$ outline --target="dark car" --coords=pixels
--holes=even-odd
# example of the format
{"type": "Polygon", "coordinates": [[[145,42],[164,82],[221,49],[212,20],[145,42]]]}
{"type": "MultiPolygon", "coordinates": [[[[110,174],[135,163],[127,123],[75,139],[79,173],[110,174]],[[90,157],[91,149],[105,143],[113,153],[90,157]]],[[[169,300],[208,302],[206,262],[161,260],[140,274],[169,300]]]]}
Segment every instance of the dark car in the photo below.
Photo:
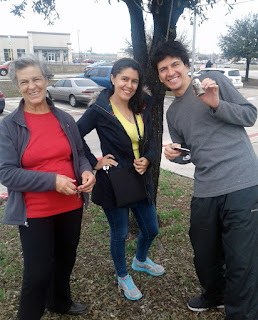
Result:
{"type": "Polygon", "coordinates": [[[51,86],[47,86],[47,94],[49,98],[59,100],[68,101],[72,107],[77,107],[80,102],[87,103],[98,93],[105,88],[100,86],[94,82],[90,79],[74,78],[66,78],[58,81],[51,86]]]}
{"type": "Polygon", "coordinates": [[[5,100],[4,95],[0,90],[0,113],[2,113],[5,107],[5,100]]]}
{"type": "Polygon", "coordinates": [[[0,65],[0,75],[2,76],[6,76],[8,73],[9,65],[11,62],[12,61],[8,61],[4,63],[5,64],[0,65]]]}
{"type": "Polygon", "coordinates": [[[106,66],[100,65],[102,66],[97,66],[90,70],[85,72],[84,75],[85,77],[90,79],[97,83],[99,85],[103,87],[110,88],[111,86],[111,81],[110,79],[111,75],[112,65],[106,66]]]}

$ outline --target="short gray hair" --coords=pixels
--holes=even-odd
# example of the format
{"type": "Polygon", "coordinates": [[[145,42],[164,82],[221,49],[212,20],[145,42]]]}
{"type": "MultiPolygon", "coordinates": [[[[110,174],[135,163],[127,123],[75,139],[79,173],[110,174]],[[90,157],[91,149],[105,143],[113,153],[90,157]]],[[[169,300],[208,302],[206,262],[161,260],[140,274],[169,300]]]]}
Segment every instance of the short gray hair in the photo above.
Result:
{"type": "Polygon", "coordinates": [[[24,55],[16,59],[12,62],[10,63],[8,72],[9,74],[9,78],[11,79],[12,83],[18,87],[18,82],[16,74],[18,70],[21,70],[29,66],[34,66],[38,67],[41,71],[42,74],[45,79],[49,79],[51,75],[52,75],[50,70],[48,69],[47,64],[43,61],[39,60],[36,56],[32,54],[27,54],[29,55],[24,55]]]}

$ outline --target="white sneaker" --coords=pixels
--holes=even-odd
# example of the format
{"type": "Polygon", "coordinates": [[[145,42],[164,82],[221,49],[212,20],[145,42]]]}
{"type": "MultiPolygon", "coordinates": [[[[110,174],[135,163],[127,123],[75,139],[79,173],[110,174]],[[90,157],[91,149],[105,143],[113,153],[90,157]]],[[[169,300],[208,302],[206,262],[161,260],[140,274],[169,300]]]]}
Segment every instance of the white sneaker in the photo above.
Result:
{"type": "Polygon", "coordinates": [[[147,258],[145,262],[141,262],[136,259],[136,257],[134,257],[132,265],[132,268],[137,271],[141,271],[146,272],[154,276],[159,276],[165,273],[165,269],[160,265],[154,263],[151,259],[147,258]]]}
{"type": "Polygon", "coordinates": [[[135,285],[130,275],[126,275],[128,276],[122,277],[124,278],[118,277],[118,284],[119,286],[124,292],[125,297],[131,300],[138,300],[142,297],[142,293],[140,291],[135,285]]]}

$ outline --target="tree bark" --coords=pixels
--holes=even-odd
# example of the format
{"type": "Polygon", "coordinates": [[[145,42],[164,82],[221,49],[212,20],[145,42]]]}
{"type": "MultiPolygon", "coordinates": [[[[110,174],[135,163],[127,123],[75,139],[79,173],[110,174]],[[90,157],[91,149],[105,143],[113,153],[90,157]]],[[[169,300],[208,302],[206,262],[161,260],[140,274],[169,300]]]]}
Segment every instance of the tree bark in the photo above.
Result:
{"type": "Polygon", "coordinates": [[[168,0],[164,0],[160,1],[156,0],[152,0],[151,3],[150,9],[153,16],[154,26],[154,32],[150,52],[148,52],[146,40],[146,35],[144,27],[144,22],[142,8],[142,0],[123,0],[126,4],[129,11],[131,23],[131,33],[134,57],[141,65],[144,72],[144,82],[151,91],[153,98],[152,117],[154,134],[157,145],[157,151],[155,161],[152,166],[154,194],[156,200],[159,176],[162,148],[163,122],[164,100],[166,89],[164,85],[160,83],[157,71],[152,69],[150,62],[150,56],[157,46],[167,40],[174,40],[176,37],[176,24],[185,7],[190,7],[190,1],[168,0]]]}
{"type": "Polygon", "coordinates": [[[246,60],[246,70],[245,77],[245,81],[248,82],[249,72],[250,60],[252,59],[248,58],[246,60]]]}
{"type": "Polygon", "coordinates": [[[141,7],[143,1],[139,0],[123,0],[126,4],[129,11],[131,23],[131,33],[134,56],[134,59],[140,63],[144,72],[144,82],[150,90],[152,94],[153,100],[152,115],[154,136],[157,144],[157,151],[155,160],[152,167],[154,192],[155,200],[157,194],[162,148],[163,124],[164,100],[166,89],[164,85],[160,83],[157,71],[152,69],[150,62],[150,57],[153,51],[159,44],[165,42],[167,34],[169,40],[174,40],[176,36],[176,24],[179,17],[187,5],[185,1],[169,0],[165,0],[161,1],[153,0],[151,7],[151,12],[153,16],[154,26],[154,33],[150,52],[148,52],[147,47],[143,15],[141,7]],[[171,20],[169,19],[171,11],[171,4],[173,4],[171,20]]]}

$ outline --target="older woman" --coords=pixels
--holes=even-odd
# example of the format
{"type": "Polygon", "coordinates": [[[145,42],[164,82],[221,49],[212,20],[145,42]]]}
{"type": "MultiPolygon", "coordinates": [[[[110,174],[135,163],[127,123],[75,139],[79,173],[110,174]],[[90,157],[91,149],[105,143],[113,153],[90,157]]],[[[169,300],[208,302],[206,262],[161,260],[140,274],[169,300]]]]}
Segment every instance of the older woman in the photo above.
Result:
{"type": "Polygon", "coordinates": [[[52,101],[46,97],[46,90],[49,72],[45,64],[32,55],[28,55],[17,59],[9,66],[9,76],[14,84],[17,85],[23,97],[17,109],[3,119],[0,125],[0,182],[8,188],[8,198],[3,219],[3,223],[18,225],[24,258],[24,272],[18,316],[18,320],[36,320],[41,318],[46,306],[52,312],[65,313],[75,315],[82,314],[86,308],[84,304],[73,302],[71,298],[69,282],[76,256],[76,251],[79,240],[83,207],[83,203],[88,204],[88,193],[92,190],[95,180],[90,164],[84,154],[82,141],[74,119],[68,114],[55,107],[52,101]]]}

